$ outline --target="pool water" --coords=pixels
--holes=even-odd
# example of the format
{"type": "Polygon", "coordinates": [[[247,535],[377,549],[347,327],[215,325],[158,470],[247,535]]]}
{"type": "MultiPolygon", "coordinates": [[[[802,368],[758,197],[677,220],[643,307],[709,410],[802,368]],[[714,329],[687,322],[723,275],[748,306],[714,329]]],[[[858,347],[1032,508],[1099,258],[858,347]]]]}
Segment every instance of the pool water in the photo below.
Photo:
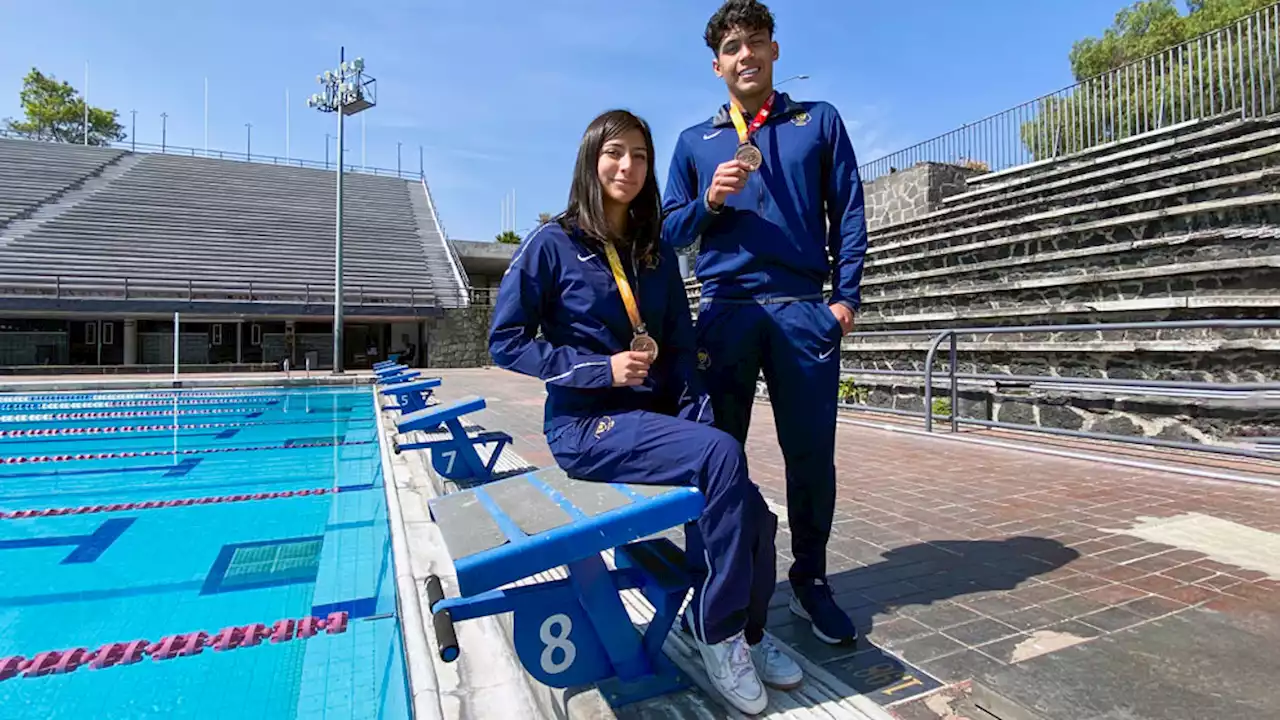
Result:
{"type": "Polygon", "coordinates": [[[84,665],[64,673],[29,677],[23,672],[0,680],[0,718],[408,718],[409,712],[374,403],[370,388],[244,389],[0,396],[0,679],[8,657],[34,658],[45,651],[96,650],[104,645],[201,632],[213,636],[225,628],[348,613],[344,630],[218,651],[207,645],[196,654],[97,668],[84,665]],[[77,508],[76,514],[30,514],[55,509],[77,508]],[[214,498],[199,505],[165,502],[214,498]]]}

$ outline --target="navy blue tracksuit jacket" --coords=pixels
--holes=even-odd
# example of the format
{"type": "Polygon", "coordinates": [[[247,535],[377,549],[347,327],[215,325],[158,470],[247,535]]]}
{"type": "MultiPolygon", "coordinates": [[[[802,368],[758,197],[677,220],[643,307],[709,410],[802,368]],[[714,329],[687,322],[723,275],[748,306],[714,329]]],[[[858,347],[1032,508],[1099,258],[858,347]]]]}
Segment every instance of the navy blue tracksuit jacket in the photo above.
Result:
{"type": "MultiPolygon", "coordinates": [[[[713,411],[696,369],[692,322],[674,251],[664,247],[655,268],[632,262],[627,269],[645,326],[659,346],[659,355],[642,386],[612,387],[611,357],[628,349],[634,332],[604,252],[554,221],[538,228],[521,244],[501,283],[490,329],[489,348],[496,365],[544,380],[547,391],[543,426],[553,456],[570,477],[603,482],[694,485],[704,493],[705,508],[699,520],[686,528],[687,550],[695,576],[694,629],[706,642],[717,643],[746,628],[749,640],[759,641],[775,581],[775,519],[749,478],[741,444],[712,425],[713,411]]],[[[628,265],[629,251],[620,247],[624,266],[628,265]]]]}
{"type": "Polygon", "coordinates": [[[758,376],[764,372],[786,466],[789,520],[793,534],[792,582],[804,582],[826,577],[825,555],[835,501],[835,419],[842,330],[823,297],[823,284],[832,282],[831,302],[857,310],[867,241],[863,196],[855,154],[837,110],[826,102],[797,102],[778,92],[771,115],[752,138],[765,159],[740,192],[730,195],[718,213],[710,209],[704,198],[717,166],[732,158],[739,141],[726,105],[713,117],[682,132],[677,140],[664,199],[664,243],[673,248],[697,248],[695,272],[703,287],[696,333],[697,356],[712,400],[717,426],[745,443],[758,376]]]}

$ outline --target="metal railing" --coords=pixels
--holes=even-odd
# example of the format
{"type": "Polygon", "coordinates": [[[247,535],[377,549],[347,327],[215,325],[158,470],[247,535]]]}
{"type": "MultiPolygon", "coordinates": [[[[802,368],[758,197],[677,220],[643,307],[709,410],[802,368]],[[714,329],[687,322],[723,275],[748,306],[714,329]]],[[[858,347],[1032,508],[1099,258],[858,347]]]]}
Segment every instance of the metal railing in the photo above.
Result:
{"type": "MultiPolygon", "coordinates": [[[[227,160],[292,167],[327,170],[336,170],[336,160],[319,161],[242,152],[210,149],[207,150],[164,143],[159,144],[126,140],[108,143],[107,147],[135,152],[164,154],[227,160]]],[[[422,171],[399,170],[344,163],[344,172],[405,179],[417,179],[423,176],[422,171]]],[[[41,142],[47,141],[40,138],[33,138],[26,134],[0,129],[0,137],[41,142]]]]}
{"type": "Polygon", "coordinates": [[[1165,396],[1175,390],[1194,391],[1201,395],[1209,391],[1229,392],[1267,400],[1270,393],[1280,393],[1280,382],[1246,383],[1216,383],[1212,382],[963,373],[957,372],[957,335],[982,335],[1036,333],[1195,329],[1280,329],[1280,320],[1244,319],[1201,320],[985,327],[855,332],[846,337],[854,338],[911,336],[931,338],[922,372],[844,368],[841,376],[874,375],[923,378],[923,408],[921,412],[857,403],[839,403],[844,408],[923,418],[926,432],[933,432],[935,417],[949,421],[951,432],[958,432],[962,425],[1033,432],[1079,438],[1274,460],[1277,452],[1262,442],[1257,449],[1227,445],[1186,442],[1133,435],[1124,435],[961,417],[959,410],[959,388],[961,380],[976,380],[1023,385],[1040,382],[1061,385],[1087,386],[1091,392],[1110,392],[1131,395],[1148,387],[1165,396]],[[935,414],[933,406],[935,384],[949,389],[950,408],[946,414],[935,414]],[[939,380],[935,371],[937,356],[944,343],[949,344],[945,384],[939,380]]]}
{"type": "Polygon", "coordinates": [[[863,182],[924,162],[950,163],[993,172],[1038,161],[1053,159],[1181,123],[1215,117],[1259,118],[1280,111],[1280,2],[1257,11],[1228,26],[951,131],[859,166],[863,182]]]}
{"type": "MultiPolygon", "coordinates": [[[[36,275],[0,274],[0,298],[11,299],[109,300],[264,303],[310,305],[332,304],[334,297],[334,285],[278,282],[266,283],[213,280],[168,280],[119,278],[91,278],[56,275],[36,275]]],[[[361,307],[455,307],[462,298],[441,297],[409,287],[386,285],[344,285],[343,297],[346,305],[361,307]]]]}

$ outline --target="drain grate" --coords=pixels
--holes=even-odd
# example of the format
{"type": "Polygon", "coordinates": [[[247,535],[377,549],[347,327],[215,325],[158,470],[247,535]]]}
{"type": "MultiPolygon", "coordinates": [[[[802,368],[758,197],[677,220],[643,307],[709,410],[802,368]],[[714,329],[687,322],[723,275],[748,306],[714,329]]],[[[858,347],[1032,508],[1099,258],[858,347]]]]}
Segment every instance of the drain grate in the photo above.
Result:
{"type": "Polygon", "coordinates": [[[207,577],[202,594],[208,594],[255,589],[302,583],[314,582],[318,573],[323,536],[246,543],[224,546],[207,577]]]}

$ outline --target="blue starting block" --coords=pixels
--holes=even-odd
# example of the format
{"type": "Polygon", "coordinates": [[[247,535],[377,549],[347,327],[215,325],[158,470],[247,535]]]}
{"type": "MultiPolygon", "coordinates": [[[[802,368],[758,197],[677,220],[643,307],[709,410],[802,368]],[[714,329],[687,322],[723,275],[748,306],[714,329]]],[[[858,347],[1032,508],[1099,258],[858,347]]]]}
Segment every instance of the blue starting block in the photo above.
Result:
{"type": "Polygon", "coordinates": [[[394,397],[398,403],[397,408],[404,414],[415,412],[427,407],[432,394],[432,389],[441,386],[441,378],[423,378],[395,384],[389,385],[381,389],[381,394],[394,397]]]}
{"type": "Polygon", "coordinates": [[[420,371],[404,369],[394,373],[376,376],[376,382],[381,385],[391,385],[403,383],[416,379],[422,375],[420,371]]]}
{"type": "Polygon", "coordinates": [[[704,499],[696,488],[587,482],[568,478],[559,468],[547,468],[430,500],[429,511],[440,529],[456,570],[460,597],[445,599],[438,576],[427,577],[427,593],[442,660],[452,663],[460,654],[453,623],[500,613],[513,612],[515,650],[527,672],[545,685],[560,688],[595,683],[613,705],[623,705],[688,687],[689,682],[662,652],[662,646],[690,586],[682,552],[667,539],[636,540],[698,518],[704,499]],[[631,622],[620,596],[621,591],[638,587],[656,610],[642,637],[631,622]],[[567,564],[569,578],[503,589],[498,587],[567,564]],[[609,571],[599,553],[615,547],[615,570],[609,571]]]}
{"type": "Polygon", "coordinates": [[[373,364],[372,368],[375,372],[383,369],[389,367],[397,365],[399,363],[394,359],[387,359],[389,360],[380,361],[373,364]]]}
{"type": "Polygon", "coordinates": [[[402,444],[393,441],[393,449],[398,454],[403,451],[429,449],[433,468],[442,477],[457,481],[490,481],[493,476],[493,470],[505,446],[512,441],[511,435],[500,432],[482,432],[470,437],[460,422],[461,416],[486,408],[485,400],[479,397],[469,397],[447,405],[442,404],[401,415],[397,422],[397,430],[401,433],[417,431],[438,432],[442,424],[447,435],[422,442],[402,444]],[[481,460],[474,446],[489,443],[496,443],[487,464],[481,460]]]}

